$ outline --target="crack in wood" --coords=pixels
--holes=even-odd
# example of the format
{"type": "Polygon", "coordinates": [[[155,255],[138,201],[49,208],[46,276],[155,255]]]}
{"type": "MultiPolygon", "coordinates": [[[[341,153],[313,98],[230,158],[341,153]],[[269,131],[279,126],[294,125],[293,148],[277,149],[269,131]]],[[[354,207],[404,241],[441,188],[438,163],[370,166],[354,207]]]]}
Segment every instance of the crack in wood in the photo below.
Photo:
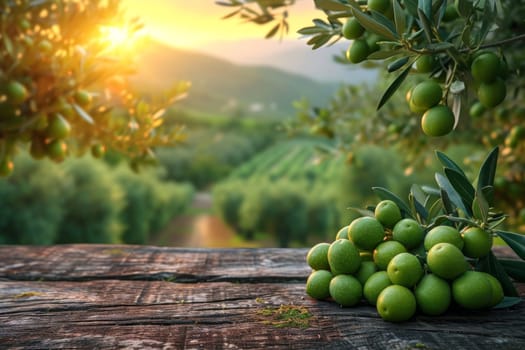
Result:
{"type": "Polygon", "coordinates": [[[76,282],[82,282],[104,280],[139,281],[163,281],[181,283],[218,282],[245,283],[302,283],[306,282],[307,277],[265,276],[229,276],[180,274],[168,272],[159,272],[151,274],[107,275],[62,276],[60,275],[24,275],[12,274],[0,275],[0,280],[7,281],[53,281],[76,282]]]}

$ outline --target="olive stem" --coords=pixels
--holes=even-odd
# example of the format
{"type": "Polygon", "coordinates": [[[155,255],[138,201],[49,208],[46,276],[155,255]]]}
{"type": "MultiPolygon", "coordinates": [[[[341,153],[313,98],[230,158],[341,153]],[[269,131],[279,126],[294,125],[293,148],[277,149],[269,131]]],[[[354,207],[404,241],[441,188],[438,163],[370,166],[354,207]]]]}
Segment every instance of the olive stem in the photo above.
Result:
{"type": "Polygon", "coordinates": [[[505,39],[491,43],[488,43],[479,47],[481,49],[493,47],[498,46],[502,46],[516,41],[525,40],[525,34],[522,34],[517,36],[505,39]]]}
{"type": "MultiPolygon", "coordinates": [[[[501,46],[515,42],[525,40],[525,34],[522,34],[517,36],[497,41],[491,43],[487,43],[479,46],[477,49],[484,49],[488,48],[501,46]]],[[[470,51],[470,49],[466,48],[459,51],[462,53],[470,51]]]]}
{"type": "MultiPolygon", "coordinates": [[[[525,33],[517,36],[497,41],[481,45],[476,49],[483,49],[500,46],[506,45],[514,42],[521,41],[525,41],[525,33]]],[[[448,50],[448,48],[443,49],[431,50],[425,48],[421,49],[415,49],[408,46],[408,50],[421,55],[430,54],[434,54],[444,52],[448,50]]],[[[470,51],[470,48],[465,48],[458,51],[461,53],[465,53],[470,51]]]]}

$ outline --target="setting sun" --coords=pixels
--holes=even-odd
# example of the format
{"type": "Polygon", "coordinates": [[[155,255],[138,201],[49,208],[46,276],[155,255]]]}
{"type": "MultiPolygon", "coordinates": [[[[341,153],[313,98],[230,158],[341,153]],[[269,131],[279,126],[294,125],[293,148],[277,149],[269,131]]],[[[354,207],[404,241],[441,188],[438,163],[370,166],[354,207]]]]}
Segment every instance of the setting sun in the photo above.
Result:
{"type": "Polygon", "coordinates": [[[120,51],[121,50],[125,50],[127,51],[135,48],[137,42],[142,33],[130,30],[127,26],[107,26],[105,27],[101,27],[100,31],[101,33],[102,41],[107,44],[108,49],[120,51]]]}
{"type": "Polygon", "coordinates": [[[130,35],[130,34],[126,28],[120,27],[106,27],[105,30],[107,38],[112,44],[116,46],[124,44],[129,39],[130,35]]]}

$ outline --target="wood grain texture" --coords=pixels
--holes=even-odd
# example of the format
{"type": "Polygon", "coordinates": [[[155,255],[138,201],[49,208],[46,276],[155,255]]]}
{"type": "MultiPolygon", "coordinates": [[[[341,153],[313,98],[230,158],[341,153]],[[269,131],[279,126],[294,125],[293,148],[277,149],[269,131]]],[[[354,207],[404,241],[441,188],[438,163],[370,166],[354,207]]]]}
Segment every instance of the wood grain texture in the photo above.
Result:
{"type": "Polygon", "coordinates": [[[189,249],[145,246],[107,245],[58,245],[46,247],[14,246],[0,246],[0,256],[3,260],[0,264],[0,278],[31,280],[84,280],[116,278],[123,279],[155,280],[170,279],[182,282],[211,281],[275,281],[305,280],[309,270],[305,262],[306,249],[282,249],[278,248],[256,249],[189,249]]]}
{"type": "Polygon", "coordinates": [[[453,309],[439,317],[417,316],[407,323],[394,324],[383,321],[373,307],[364,304],[351,308],[341,308],[334,303],[315,301],[304,294],[304,280],[310,271],[304,261],[306,250],[281,249],[204,250],[127,246],[72,245],[45,247],[0,247],[0,348],[17,349],[276,349],[522,349],[525,342],[525,303],[504,310],[475,312],[453,309]],[[307,318],[295,322],[293,311],[307,312],[307,318]]]}

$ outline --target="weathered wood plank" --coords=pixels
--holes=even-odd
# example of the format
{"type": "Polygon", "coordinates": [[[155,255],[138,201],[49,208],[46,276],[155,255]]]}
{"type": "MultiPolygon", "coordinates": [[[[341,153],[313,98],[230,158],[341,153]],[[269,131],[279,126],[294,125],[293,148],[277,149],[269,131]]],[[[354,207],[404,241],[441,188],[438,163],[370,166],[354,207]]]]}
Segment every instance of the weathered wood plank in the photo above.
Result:
{"type": "Polygon", "coordinates": [[[0,344],[8,348],[40,349],[45,348],[87,348],[108,349],[112,348],[195,349],[256,348],[275,349],[279,348],[302,349],[409,349],[413,348],[436,349],[521,349],[525,340],[525,305],[520,305],[504,310],[469,313],[459,310],[452,310],[442,317],[427,317],[419,315],[410,322],[399,324],[388,323],[379,318],[374,308],[363,304],[353,308],[341,308],[333,303],[316,301],[305,296],[303,283],[239,283],[223,282],[175,283],[160,281],[97,280],[82,282],[45,281],[41,282],[14,281],[0,282],[0,344]],[[289,318],[289,325],[276,318],[279,309],[287,311],[290,317],[292,311],[307,311],[310,317],[306,319],[289,318]]]}
{"type": "MultiPolygon", "coordinates": [[[[307,249],[287,249],[277,248],[255,249],[209,249],[119,245],[78,245],[32,246],[0,246],[0,279],[29,280],[82,280],[105,279],[174,280],[181,282],[216,281],[247,281],[260,282],[305,281],[311,270],[306,263],[307,249]]],[[[515,257],[514,252],[498,246],[495,251],[499,256],[515,257]]]]}
{"type": "MultiPolygon", "coordinates": [[[[413,348],[436,349],[521,349],[525,339],[525,303],[504,310],[469,313],[456,309],[440,317],[417,316],[409,322],[398,324],[387,323],[380,318],[374,308],[366,305],[343,309],[332,303],[315,301],[304,294],[304,281],[310,271],[305,262],[306,249],[223,249],[215,250],[168,248],[136,246],[65,245],[46,247],[0,246],[0,348],[40,349],[45,348],[113,349],[117,348],[186,349],[260,348],[271,349],[409,349],[413,348]],[[298,314],[310,316],[305,319],[297,318],[298,314]],[[289,316],[278,320],[277,315],[289,316]]],[[[497,255],[509,254],[504,250],[497,255]]]]}
{"type": "Polygon", "coordinates": [[[84,280],[113,278],[118,279],[147,279],[151,280],[174,279],[187,282],[204,281],[266,281],[273,282],[299,280],[303,282],[310,271],[305,261],[307,249],[219,249],[209,250],[145,246],[115,245],[58,245],[46,247],[16,246],[0,246],[0,278],[20,280],[84,280]]]}

